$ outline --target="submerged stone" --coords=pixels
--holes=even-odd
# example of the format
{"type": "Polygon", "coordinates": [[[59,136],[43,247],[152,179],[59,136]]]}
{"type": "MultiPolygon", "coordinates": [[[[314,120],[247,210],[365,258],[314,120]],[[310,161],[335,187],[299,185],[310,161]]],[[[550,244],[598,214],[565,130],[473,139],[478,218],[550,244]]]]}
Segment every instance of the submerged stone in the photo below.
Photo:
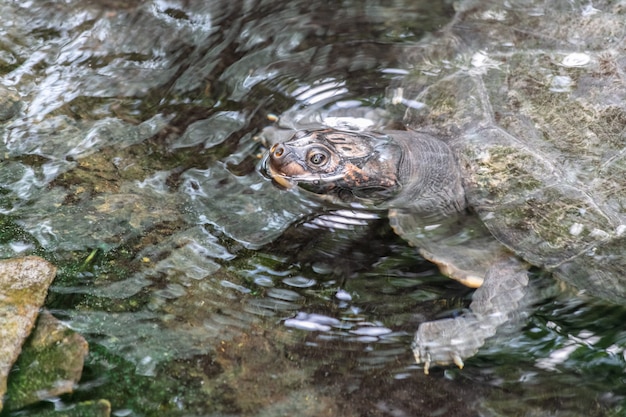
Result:
{"type": "Polygon", "coordinates": [[[48,312],[43,311],[32,334],[24,346],[22,353],[16,363],[10,379],[7,394],[6,408],[11,410],[18,409],[45,399],[72,392],[82,373],[84,361],[88,351],[88,345],[85,339],[79,334],[72,331],[48,312]]]}
{"type": "MultiPolygon", "coordinates": [[[[46,297],[48,288],[55,276],[56,268],[42,258],[32,256],[24,258],[0,261],[0,398],[6,393],[8,373],[21,351],[23,343],[30,334],[40,309],[46,297]]],[[[3,402],[0,400],[0,410],[3,402]]]]}

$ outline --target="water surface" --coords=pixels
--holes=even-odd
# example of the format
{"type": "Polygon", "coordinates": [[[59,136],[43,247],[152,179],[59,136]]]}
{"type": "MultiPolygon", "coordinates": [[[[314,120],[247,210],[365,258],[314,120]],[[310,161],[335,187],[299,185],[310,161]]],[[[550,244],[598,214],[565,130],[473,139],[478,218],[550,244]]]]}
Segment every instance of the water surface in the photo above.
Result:
{"type": "MultiPolygon", "coordinates": [[[[62,408],[83,400],[110,399],[115,416],[173,415],[330,416],[618,415],[624,394],[625,309],[590,301],[578,301],[565,291],[544,300],[522,330],[495,340],[463,369],[437,368],[426,377],[408,349],[419,322],[457,312],[469,304],[469,291],[444,278],[390,231],[383,214],[344,225],[331,218],[313,216],[324,208],[300,194],[280,191],[258,172],[259,155],[266,149],[258,137],[273,113],[287,123],[309,123],[328,111],[382,109],[390,80],[405,73],[400,58],[415,41],[449,21],[454,10],[447,2],[381,1],[302,2],[252,1],[204,2],[155,0],[124,2],[37,1],[0,3],[0,83],[21,96],[19,112],[0,126],[2,231],[0,253],[4,258],[36,252],[61,267],[46,306],[89,340],[91,352],[77,393],[23,412],[4,411],[6,415],[33,415],[41,409],[62,408]]],[[[550,277],[538,276],[537,280],[550,287],[550,277]]]]}

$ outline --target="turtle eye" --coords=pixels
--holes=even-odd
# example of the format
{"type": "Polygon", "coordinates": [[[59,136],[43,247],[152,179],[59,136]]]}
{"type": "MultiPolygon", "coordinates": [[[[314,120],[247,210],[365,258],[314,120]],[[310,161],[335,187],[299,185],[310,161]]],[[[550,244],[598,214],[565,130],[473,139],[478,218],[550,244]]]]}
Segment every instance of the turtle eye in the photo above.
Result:
{"type": "Polygon", "coordinates": [[[312,152],[308,157],[309,162],[313,165],[318,166],[319,166],[325,163],[327,159],[327,155],[323,153],[317,152],[312,152]]]}

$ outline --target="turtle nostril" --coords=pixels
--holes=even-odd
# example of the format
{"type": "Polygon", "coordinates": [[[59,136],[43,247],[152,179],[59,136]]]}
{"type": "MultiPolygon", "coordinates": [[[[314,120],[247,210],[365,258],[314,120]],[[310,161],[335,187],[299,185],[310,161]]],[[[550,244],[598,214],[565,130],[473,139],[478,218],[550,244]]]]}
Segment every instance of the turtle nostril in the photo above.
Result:
{"type": "Polygon", "coordinates": [[[281,158],[284,154],[284,147],[280,145],[276,144],[271,148],[271,150],[270,151],[275,158],[281,158]]]}

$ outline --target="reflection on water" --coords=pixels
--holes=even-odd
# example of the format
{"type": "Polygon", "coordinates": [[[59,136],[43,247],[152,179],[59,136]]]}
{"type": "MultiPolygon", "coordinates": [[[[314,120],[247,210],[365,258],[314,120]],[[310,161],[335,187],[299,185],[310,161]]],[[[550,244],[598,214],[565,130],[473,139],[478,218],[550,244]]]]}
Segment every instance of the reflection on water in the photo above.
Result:
{"type": "Polygon", "coordinates": [[[256,171],[262,144],[257,138],[271,114],[282,114],[286,125],[307,125],[328,112],[362,111],[364,120],[385,118],[379,111],[389,79],[404,73],[397,60],[421,34],[442,25],[453,11],[445,2],[384,1],[300,2],[251,1],[207,2],[153,0],[126,2],[0,2],[0,87],[20,96],[19,110],[12,111],[0,100],[0,115],[9,114],[0,127],[2,237],[0,251],[4,258],[33,252],[45,255],[61,267],[47,306],[90,340],[91,354],[79,392],[61,403],[108,397],[116,415],[378,415],[477,415],[523,415],[560,408],[589,415],[600,415],[605,407],[621,401],[624,333],[612,325],[625,315],[623,309],[601,310],[603,306],[575,305],[560,297],[541,307],[523,334],[489,348],[462,371],[450,369],[425,377],[408,352],[413,332],[421,321],[463,309],[468,303],[468,291],[442,277],[388,230],[385,220],[332,211],[315,218],[319,205],[296,192],[280,192],[256,171]],[[605,381],[598,374],[612,373],[605,381]]]}

